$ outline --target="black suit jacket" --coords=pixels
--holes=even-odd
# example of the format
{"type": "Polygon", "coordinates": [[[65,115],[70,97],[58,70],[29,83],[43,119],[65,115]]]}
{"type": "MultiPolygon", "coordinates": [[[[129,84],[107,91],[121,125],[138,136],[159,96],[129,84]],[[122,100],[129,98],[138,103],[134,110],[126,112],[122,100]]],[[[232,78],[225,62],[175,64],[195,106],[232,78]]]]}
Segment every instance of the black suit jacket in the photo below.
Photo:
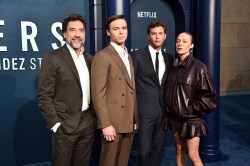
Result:
{"type": "Polygon", "coordinates": [[[173,61],[173,57],[165,52],[162,52],[163,57],[165,62],[166,68],[162,81],[162,83],[160,84],[154,68],[151,56],[148,47],[145,47],[145,48],[134,51],[131,54],[133,59],[135,74],[136,89],[137,97],[137,101],[138,107],[139,117],[144,118],[142,117],[147,118],[154,117],[155,112],[158,106],[160,105],[160,106],[163,111],[165,106],[164,101],[164,94],[165,80],[170,67],[171,66],[173,61]]]}
{"type": "MultiPolygon", "coordinates": [[[[61,127],[65,133],[71,133],[76,129],[79,122],[81,116],[82,102],[82,92],[79,75],[78,73],[72,57],[66,45],[45,55],[42,60],[40,73],[39,77],[38,88],[38,97],[39,105],[48,127],[50,130],[57,122],[61,122],[61,127]]],[[[92,56],[84,52],[84,56],[89,72],[91,64],[92,56]]]]}

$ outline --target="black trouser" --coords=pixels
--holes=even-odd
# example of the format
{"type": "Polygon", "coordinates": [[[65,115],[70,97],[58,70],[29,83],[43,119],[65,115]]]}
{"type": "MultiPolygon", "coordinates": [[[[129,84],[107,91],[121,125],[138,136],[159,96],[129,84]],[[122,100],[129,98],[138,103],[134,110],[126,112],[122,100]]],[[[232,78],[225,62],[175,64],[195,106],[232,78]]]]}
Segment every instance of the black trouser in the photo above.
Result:
{"type": "Polygon", "coordinates": [[[162,110],[158,108],[155,113],[154,117],[145,118],[139,117],[139,122],[140,126],[138,134],[138,165],[141,166],[159,166],[161,165],[161,161],[164,148],[166,134],[165,125],[165,118],[163,117],[162,110]]]}

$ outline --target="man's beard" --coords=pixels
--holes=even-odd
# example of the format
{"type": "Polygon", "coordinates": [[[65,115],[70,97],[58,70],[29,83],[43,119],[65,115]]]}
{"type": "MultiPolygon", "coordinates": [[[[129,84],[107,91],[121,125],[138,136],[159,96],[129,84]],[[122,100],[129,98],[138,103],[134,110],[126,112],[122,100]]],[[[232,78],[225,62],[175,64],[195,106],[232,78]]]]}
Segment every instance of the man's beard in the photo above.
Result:
{"type": "Polygon", "coordinates": [[[83,42],[81,41],[80,43],[76,43],[70,42],[70,45],[73,47],[71,48],[77,49],[81,48],[83,46],[83,42]]]}
{"type": "Polygon", "coordinates": [[[78,49],[82,47],[83,46],[83,42],[82,39],[79,43],[75,43],[70,40],[66,40],[67,43],[74,49],[78,49]]]}

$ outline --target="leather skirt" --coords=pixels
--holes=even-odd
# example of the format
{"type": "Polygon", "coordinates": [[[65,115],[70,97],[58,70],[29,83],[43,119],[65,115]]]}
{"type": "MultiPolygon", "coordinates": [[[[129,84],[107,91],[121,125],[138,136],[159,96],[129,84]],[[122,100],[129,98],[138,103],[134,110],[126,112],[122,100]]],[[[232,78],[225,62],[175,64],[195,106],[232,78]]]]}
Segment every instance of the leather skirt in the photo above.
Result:
{"type": "Polygon", "coordinates": [[[199,137],[207,135],[211,130],[210,129],[202,118],[191,118],[185,119],[180,118],[171,115],[167,117],[166,128],[171,130],[173,134],[177,132],[183,139],[190,139],[194,137],[199,137]]]}

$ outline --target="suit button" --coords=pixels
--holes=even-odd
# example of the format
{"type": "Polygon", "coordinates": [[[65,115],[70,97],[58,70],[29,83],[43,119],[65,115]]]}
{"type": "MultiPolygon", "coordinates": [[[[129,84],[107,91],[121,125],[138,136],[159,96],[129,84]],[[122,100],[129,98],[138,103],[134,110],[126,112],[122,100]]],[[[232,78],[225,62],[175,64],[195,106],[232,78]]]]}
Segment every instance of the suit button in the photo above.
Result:
{"type": "Polygon", "coordinates": [[[125,96],[125,94],[122,94],[122,96],[125,96]]]}
{"type": "Polygon", "coordinates": [[[124,106],[121,106],[121,108],[124,108],[124,106]]]}
{"type": "Polygon", "coordinates": [[[118,79],[121,80],[121,78],[118,79]]]}

